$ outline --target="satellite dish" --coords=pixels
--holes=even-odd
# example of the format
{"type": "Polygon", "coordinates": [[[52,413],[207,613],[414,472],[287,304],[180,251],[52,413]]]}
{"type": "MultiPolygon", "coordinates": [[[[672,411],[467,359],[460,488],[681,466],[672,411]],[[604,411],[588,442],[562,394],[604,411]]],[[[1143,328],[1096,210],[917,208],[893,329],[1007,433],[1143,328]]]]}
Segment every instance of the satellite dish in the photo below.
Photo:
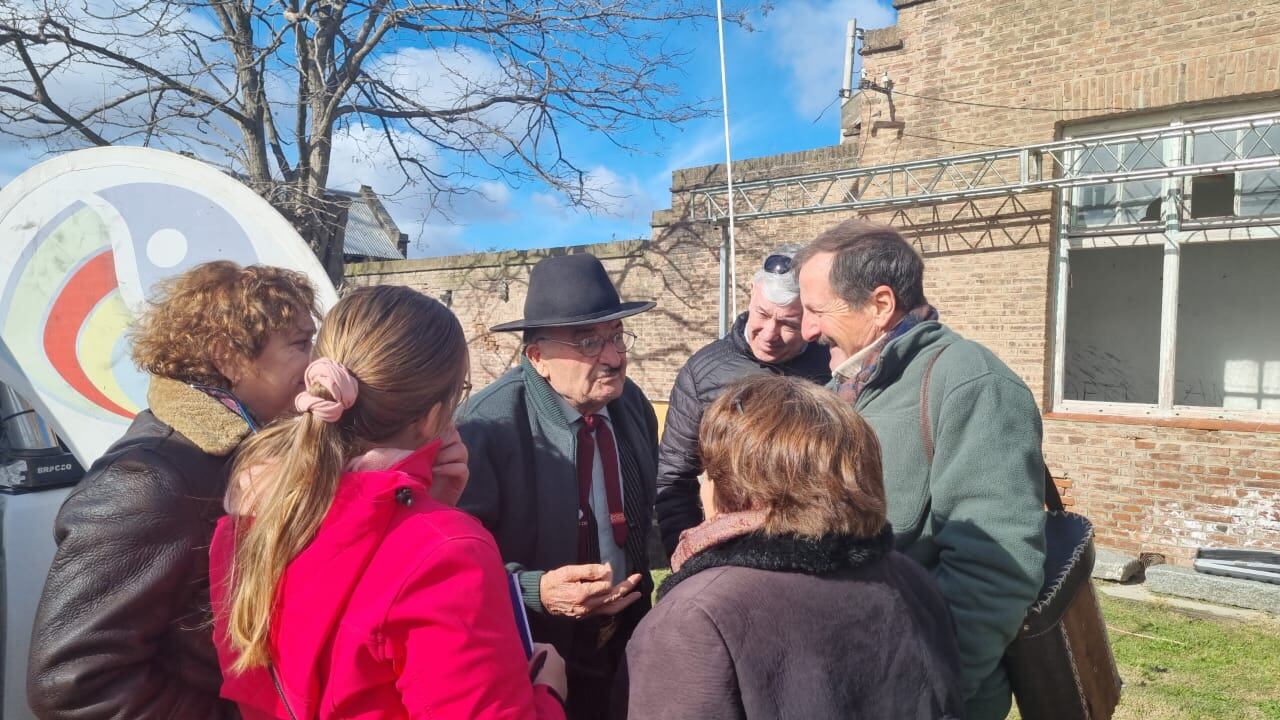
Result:
{"type": "Polygon", "coordinates": [[[125,332],[159,281],[208,261],[220,259],[284,267],[305,273],[317,289],[319,307],[326,311],[337,299],[333,286],[311,250],[288,221],[248,187],[210,165],[177,154],[146,148],[106,147],[68,153],[34,166],[0,191],[0,371],[0,382],[10,386],[34,405],[86,468],[124,433],[135,414],[146,407],[147,377],[132,365],[125,332]]]}

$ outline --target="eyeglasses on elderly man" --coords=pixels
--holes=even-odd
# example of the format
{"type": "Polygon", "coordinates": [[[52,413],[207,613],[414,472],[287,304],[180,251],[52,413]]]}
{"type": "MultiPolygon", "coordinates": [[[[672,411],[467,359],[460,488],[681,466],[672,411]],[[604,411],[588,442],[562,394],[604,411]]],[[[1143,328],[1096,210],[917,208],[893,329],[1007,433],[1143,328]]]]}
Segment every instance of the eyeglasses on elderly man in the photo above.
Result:
{"type": "Polygon", "coordinates": [[[572,347],[585,357],[590,358],[598,357],[603,351],[606,343],[610,343],[618,353],[624,353],[630,350],[634,345],[637,337],[634,333],[627,331],[619,331],[607,337],[599,335],[593,335],[574,341],[561,340],[543,336],[536,338],[533,342],[551,342],[572,347]]]}

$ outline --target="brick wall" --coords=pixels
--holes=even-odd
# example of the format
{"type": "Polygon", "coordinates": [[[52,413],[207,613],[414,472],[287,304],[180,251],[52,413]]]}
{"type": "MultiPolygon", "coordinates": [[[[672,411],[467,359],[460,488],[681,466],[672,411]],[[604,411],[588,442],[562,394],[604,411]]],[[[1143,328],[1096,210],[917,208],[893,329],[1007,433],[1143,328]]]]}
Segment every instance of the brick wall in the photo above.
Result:
{"type": "MultiPolygon", "coordinates": [[[[391,284],[408,286],[438,298],[447,299],[463,325],[471,354],[472,383],[477,387],[483,387],[511,367],[518,359],[520,333],[491,333],[488,327],[522,317],[529,271],[539,260],[550,255],[574,252],[590,252],[600,258],[626,299],[651,299],[663,293],[655,287],[652,256],[647,252],[650,242],[641,240],[561,248],[347,265],[346,280],[349,285],[391,284]]],[[[680,312],[649,313],[628,321],[629,327],[648,338],[661,337],[663,324],[682,317],[680,312]]],[[[645,356],[657,355],[663,358],[673,353],[660,346],[656,349],[648,345],[637,350],[631,375],[650,387],[657,387],[647,376],[652,372],[645,356]]]]}
{"type": "MultiPolygon", "coordinates": [[[[975,152],[989,146],[1014,146],[1054,141],[1074,123],[1139,115],[1156,111],[1280,94],[1280,2],[1249,0],[1215,2],[1132,0],[1065,5],[1037,0],[930,0],[900,4],[897,26],[868,36],[863,61],[871,78],[887,72],[895,84],[894,119],[904,123],[901,138],[895,130],[869,131],[875,121],[890,119],[884,95],[864,93],[850,113],[861,120],[861,134],[842,137],[865,166],[975,152]],[[992,105],[1063,108],[1061,112],[1024,111],[931,101],[901,93],[992,105]]],[[[1188,563],[1198,545],[1280,548],[1280,454],[1275,433],[1231,431],[1228,424],[1203,423],[1201,428],[1058,419],[1051,414],[1045,419],[1046,457],[1060,481],[1066,500],[1094,519],[1102,543],[1128,551],[1161,553],[1174,562],[1188,563]]],[[[1025,379],[1047,409],[1051,229],[1049,197],[1030,195],[1016,209],[989,204],[959,215],[974,218],[967,231],[953,221],[956,205],[885,216],[900,227],[935,221],[929,232],[914,234],[925,255],[931,298],[956,329],[989,345],[1025,379]]]]}
{"type": "MultiPolygon", "coordinates": [[[[1280,95],[1280,3],[1275,0],[1117,0],[1083,5],[1034,0],[900,0],[898,25],[868,34],[863,60],[872,78],[888,71],[899,92],[986,104],[1062,108],[1059,112],[1034,112],[934,102],[898,94],[893,111],[903,130],[869,130],[891,115],[884,97],[868,92],[845,108],[846,124],[861,119],[861,133],[842,137],[843,145],[735,162],[734,180],[743,181],[959,154],[992,145],[1012,146],[1052,141],[1072,122],[1129,116],[1165,108],[1280,95]]],[[[1199,545],[1280,548],[1280,435],[1214,423],[1177,427],[1134,419],[1066,418],[1045,417],[1046,455],[1069,501],[1094,519],[1102,543],[1133,552],[1154,552],[1185,564],[1199,545]]],[[[447,289],[471,341],[473,380],[479,387],[509,367],[517,352],[517,336],[487,333],[487,326],[520,316],[529,266],[548,253],[589,250],[602,258],[626,299],[657,299],[659,307],[628,322],[642,337],[632,357],[631,374],[654,400],[666,399],[678,367],[716,334],[720,229],[691,219],[692,189],[724,182],[723,165],[682,169],[673,174],[671,209],[656,212],[648,241],[350,266],[349,282],[407,284],[438,296],[447,289]]],[[[1026,382],[1047,409],[1052,198],[1043,193],[1004,199],[868,215],[903,229],[926,258],[926,291],[948,325],[994,349],[1026,382]]],[[[738,309],[744,309],[751,274],[767,251],[781,242],[803,242],[853,213],[830,213],[744,222],[736,228],[738,309]]]]}
{"type": "Polygon", "coordinates": [[[1190,560],[1198,546],[1280,549],[1280,445],[1275,434],[1203,429],[1049,420],[1045,429],[1046,461],[1064,477],[1058,481],[1075,501],[1075,509],[1094,519],[1102,544],[1131,553],[1157,552],[1180,564],[1190,560]]]}
{"type": "MultiPolygon", "coordinates": [[[[893,132],[865,133],[855,141],[864,146],[863,163],[868,165],[948,155],[980,149],[976,143],[1006,146],[1052,141],[1058,123],[1102,116],[1119,116],[1188,103],[1200,104],[1280,91],[1280,4],[1272,0],[1120,0],[1067,4],[1037,0],[932,0],[901,8],[895,34],[902,39],[901,48],[877,41],[862,58],[870,78],[888,72],[895,85],[895,116],[906,123],[901,140],[893,132]],[[1062,112],[1034,112],[936,102],[901,93],[994,105],[1064,108],[1062,112]]],[[[872,119],[888,119],[888,103],[877,93],[864,93],[864,126],[869,128],[872,119]]]]}

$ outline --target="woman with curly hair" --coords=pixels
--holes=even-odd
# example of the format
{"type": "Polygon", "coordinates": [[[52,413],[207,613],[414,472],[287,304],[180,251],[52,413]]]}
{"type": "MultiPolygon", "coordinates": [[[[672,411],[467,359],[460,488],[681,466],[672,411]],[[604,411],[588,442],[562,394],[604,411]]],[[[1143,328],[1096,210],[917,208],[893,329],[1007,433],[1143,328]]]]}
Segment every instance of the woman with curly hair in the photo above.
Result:
{"type": "Polygon", "coordinates": [[[290,411],[310,358],[317,314],[314,289],[303,274],[278,268],[219,261],[198,266],[162,285],[131,333],[133,359],[150,377],[148,409],[139,414],[124,436],[95,463],[61,507],[54,530],[58,548],[41,597],[32,638],[28,674],[28,701],[39,718],[180,718],[187,720],[239,717],[234,705],[219,698],[221,676],[212,635],[209,610],[208,546],[222,506],[230,455],[250,432],[290,411]]]}

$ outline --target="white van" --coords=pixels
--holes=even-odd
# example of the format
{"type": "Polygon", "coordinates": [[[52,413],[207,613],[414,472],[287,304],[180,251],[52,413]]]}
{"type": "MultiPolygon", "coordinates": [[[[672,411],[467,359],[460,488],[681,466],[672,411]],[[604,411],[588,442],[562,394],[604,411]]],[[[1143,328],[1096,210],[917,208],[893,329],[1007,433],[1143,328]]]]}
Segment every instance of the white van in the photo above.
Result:
{"type": "Polygon", "coordinates": [[[36,608],[55,549],[53,526],[56,515],[71,488],[85,473],[75,456],[63,448],[47,424],[19,394],[0,383],[0,622],[0,663],[3,669],[0,686],[0,716],[5,720],[34,720],[26,700],[26,673],[28,649],[36,608]]]}

